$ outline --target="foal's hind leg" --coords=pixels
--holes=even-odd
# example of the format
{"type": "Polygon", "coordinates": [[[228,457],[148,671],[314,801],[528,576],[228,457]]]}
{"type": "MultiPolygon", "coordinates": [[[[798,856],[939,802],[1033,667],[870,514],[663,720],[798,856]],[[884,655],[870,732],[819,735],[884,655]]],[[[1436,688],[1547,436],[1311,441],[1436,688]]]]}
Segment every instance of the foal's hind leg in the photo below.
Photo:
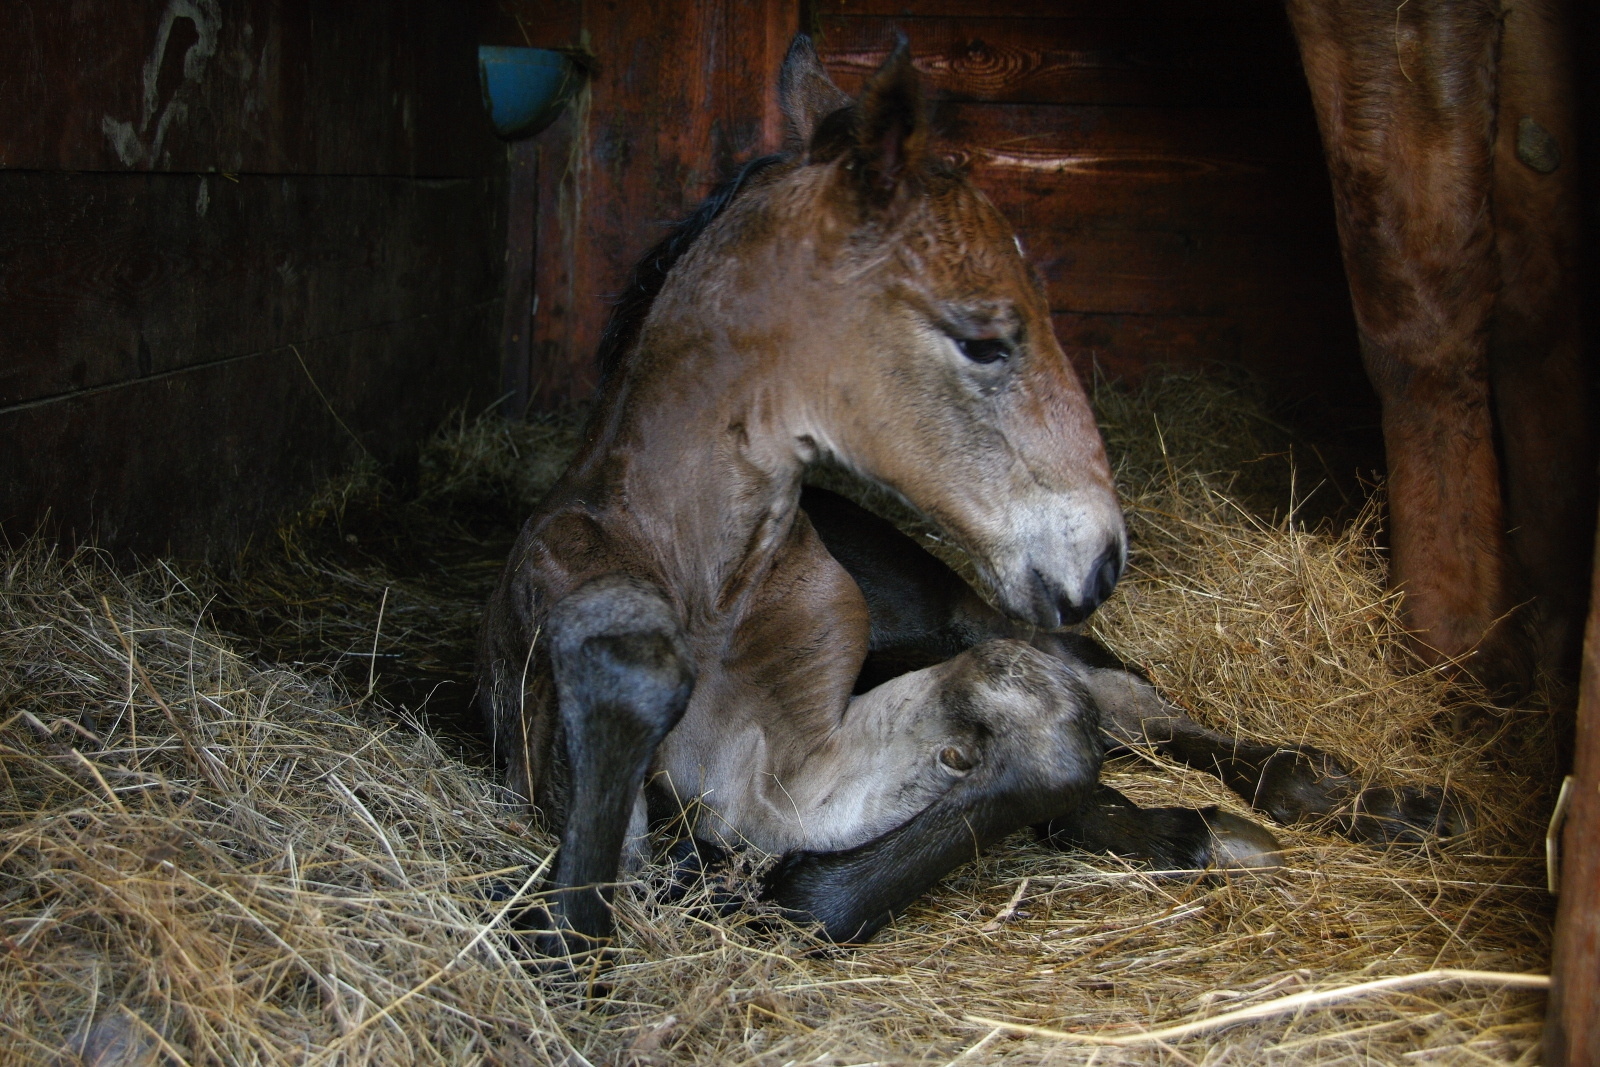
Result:
{"type": "Polygon", "coordinates": [[[570,781],[553,886],[552,916],[558,933],[540,947],[552,954],[608,937],[613,927],[608,896],[617,877],[624,843],[648,767],[660,742],[683,715],[695,678],[675,613],[656,587],[620,576],[595,580],[555,605],[547,623],[570,781]]]}

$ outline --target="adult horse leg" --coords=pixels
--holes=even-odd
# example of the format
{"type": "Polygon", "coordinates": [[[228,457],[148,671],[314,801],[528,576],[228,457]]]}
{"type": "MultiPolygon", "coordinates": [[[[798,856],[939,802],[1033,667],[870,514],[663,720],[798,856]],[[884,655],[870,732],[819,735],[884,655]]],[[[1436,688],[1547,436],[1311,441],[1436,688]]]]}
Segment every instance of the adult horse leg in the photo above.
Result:
{"type": "Polygon", "coordinates": [[[1398,7],[1390,0],[1289,0],[1288,8],[1317,113],[1332,184],[1341,245],[1365,366],[1381,403],[1388,472],[1392,580],[1405,591],[1404,607],[1421,655],[1430,661],[1465,659],[1466,669],[1494,691],[1518,692],[1530,681],[1531,665],[1507,615],[1514,606],[1490,389],[1487,345],[1500,277],[1491,204],[1497,56],[1501,29],[1499,0],[1416,0],[1398,7]]]}
{"type": "Polygon", "coordinates": [[[658,745],[685,712],[695,675],[676,615],[664,595],[654,586],[619,575],[593,580],[554,605],[547,623],[569,781],[550,907],[555,929],[540,946],[547,955],[586,949],[610,936],[613,926],[608,896],[618,875],[625,840],[640,799],[645,775],[658,745]]]}
{"type": "MultiPolygon", "coordinates": [[[[1098,706],[1108,754],[1127,745],[1149,744],[1181,762],[1216,775],[1255,807],[1284,824],[1335,816],[1349,835],[1365,841],[1414,840],[1459,832],[1471,823],[1469,814],[1439,789],[1362,787],[1335,757],[1310,746],[1277,746],[1244,742],[1205,728],[1164,700],[1146,677],[1087,636],[1036,632],[1010,621],[989,606],[960,577],[887,522],[833,493],[807,488],[801,504],[827,548],[863,589],[872,620],[871,652],[863,675],[877,681],[997,635],[1024,638],[1071,666],[1098,706]]],[[[1087,847],[1170,860],[1186,849],[1193,861],[1207,848],[1216,862],[1253,848],[1251,835],[1231,823],[1200,813],[1214,840],[1201,836],[1193,819],[1172,814],[1176,809],[1138,809],[1104,786],[1085,808],[1044,829],[1054,840],[1082,840],[1087,847]]]]}

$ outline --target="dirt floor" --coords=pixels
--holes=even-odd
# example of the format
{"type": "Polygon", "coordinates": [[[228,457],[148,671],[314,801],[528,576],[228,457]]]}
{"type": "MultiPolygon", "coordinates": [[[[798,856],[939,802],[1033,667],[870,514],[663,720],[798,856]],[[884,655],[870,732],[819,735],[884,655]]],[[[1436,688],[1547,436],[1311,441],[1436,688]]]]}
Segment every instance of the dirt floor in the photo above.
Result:
{"type": "MultiPolygon", "coordinates": [[[[1399,642],[1395,600],[1384,591],[1377,503],[1323,483],[1319,462],[1270,419],[1246,382],[1178,376],[1095,396],[1134,534],[1132,570],[1093,628],[1202,722],[1252,738],[1312,743],[1341,754],[1376,780],[1449,784],[1477,809],[1477,828],[1448,842],[1378,851],[1348,842],[1331,827],[1273,827],[1289,849],[1285,870],[1232,881],[1143,870],[1112,857],[1050,851],[1022,833],[952,875],[864,949],[831,949],[760,910],[713,917],[696,896],[669,904],[654,873],[619,892],[620,962],[587,991],[547,980],[507,925],[549,863],[552,841],[502,793],[469,704],[474,627],[521,517],[572,449],[579,412],[514,427],[492,417],[449,426],[425,450],[415,484],[396,485],[359,465],[264,543],[224,567],[118,566],[88,550],[67,556],[34,542],[8,548],[0,567],[0,1062],[52,1064],[983,1064],[1534,1063],[1544,995],[1521,976],[1547,970],[1551,913],[1542,852],[1553,767],[1548,701],[1498,709],[1418,668],[1399,642]],[[1250,1007],[1264,1017],[1209,1022],[1250,1007]]],[[[1110,781],[1143,802],[1246,808],[1211,779],[1145,752],[1108,768],[1110,781]]],[[[900,516],[934,550],[962,562],[935,534],[900,516]]]]}

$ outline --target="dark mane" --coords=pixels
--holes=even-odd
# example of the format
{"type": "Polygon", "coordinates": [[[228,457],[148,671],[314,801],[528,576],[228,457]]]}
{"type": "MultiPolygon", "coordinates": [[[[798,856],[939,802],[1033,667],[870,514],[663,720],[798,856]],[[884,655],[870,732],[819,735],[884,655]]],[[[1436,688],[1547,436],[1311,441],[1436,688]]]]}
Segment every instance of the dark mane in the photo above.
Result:
{"type": "Polygon", "coordinates": [[[674,225],[662,239],[643,256],[630,273],[627,286],[614,304],[597,351],[602,383],[607,382],[637,339],[642,324],[673,266],[694,242],[740,193],[749,179],[787,158],[783,155],[768,155],[748,161],[730,178],[719,184],[694,212],[674,225]]]}

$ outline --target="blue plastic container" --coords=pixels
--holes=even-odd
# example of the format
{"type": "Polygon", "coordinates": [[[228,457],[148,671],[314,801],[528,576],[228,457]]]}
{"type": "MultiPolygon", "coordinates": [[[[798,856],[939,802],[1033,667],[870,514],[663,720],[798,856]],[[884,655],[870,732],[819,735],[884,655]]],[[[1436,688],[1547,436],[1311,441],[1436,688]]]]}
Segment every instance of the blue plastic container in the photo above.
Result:
{"type": "Polygon", "coordinates": [[[583,73],[566,55],[556,51],[523,47],[479,46],[478,53],[483,100],[498,134],[504,139],[519,139],[534,135],[554,121],[582,83],[583,73]]]}

